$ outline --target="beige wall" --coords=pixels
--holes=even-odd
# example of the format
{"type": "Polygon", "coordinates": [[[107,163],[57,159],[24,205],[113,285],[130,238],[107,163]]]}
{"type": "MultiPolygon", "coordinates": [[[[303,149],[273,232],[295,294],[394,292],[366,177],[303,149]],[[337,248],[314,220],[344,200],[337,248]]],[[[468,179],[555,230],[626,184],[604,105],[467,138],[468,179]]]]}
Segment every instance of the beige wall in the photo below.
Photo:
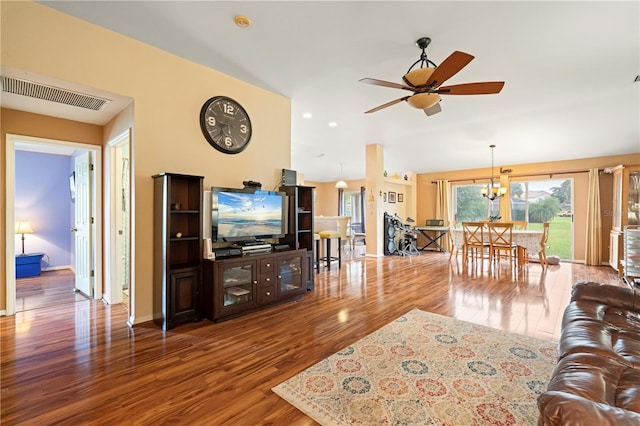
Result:
{"type": "MultiPolygon", "coordinates": [[[[526,164],[508,167],[512,169],[512,180],[533,180],[554,178],[558,179],[572,178],[574,182],[573,194],[574,200],[574,259],[582,262],[585,258],[585,236],[588,182],[588,173],[580,172],[596,167],[600,169],[620,164],[629,165],[638,164],[640,160],[640,154],[631,154],[627,155],[613,156],[564,161],[526,164]],[[546,175],[540,176],[535,176],[543,173],[546,175]],[[573,171],[577,173],[563,173],[573,171]]],[[[434,173],[427,173],[418,175],[417,185],[418,199],[418,222],[423,224],[425,219],[435,217],[436,186],[432,181],[443,180],[464,180],[460,183],[469,183],[476,179],[486,181],[491,173],[491,169],[473,169],[434,173]]],[[[603,221],[602,247],[603,261],[607,261],[608,257],[609,231],[611,226],[612,196],[612,180],[610,175],[601,173],[601,213],[603,221]]]]}
{"type": "MultiPolygon", "coordinates": [[[[304,185],[316,187],[316,201],[314,207],[314,215],[319,216],[334,216],[338,215],[338,189],[335,188],[335,182],[322,182],[306,181],[304,185]]],[[[365,182],[364,178],[359,180],[351,180],[347,181],[348,188],[344,191],[359,191],[361,186],[365,186],[365,182]]]]}
{"type": "MultiPolygon", "coordinates": [[[[134,107],[110,125],[100,144],[109,139],[108,135],[128,127],[128,114],[133,117],[133,134],[132,155],[134,163],[133,183],[135,193],[134,208],[135,248],[135,321],[149,320],[152,316],[152,254],[153,186],[151,176],[160,172],[184,173],[204,176],[204,187],[217,186],[241,187],[243,180],[258,180],[266,187],[276,187],[283,168],[290,169],[290,124],[291,104],[288,98],[266,91],[218,72],[32,2],[1,2],[1,63],[12,68],[93,87],[130,97],[134,100],[134,107]],[[253,134],[250,146],[239,155],[226,155],[214,150],[203,137],[198,122],[200,108],[207,99],[217,95],[224,95],[235,99],[245,107],[252,120],[253,134]]],[[[4,273],[0,293],[5,293],[4,273]]],[[[3,137],[1,149],[4,154],[6,142],[3,137]]],[[[6,204],[6,196],[2,193],[2,201],[6,204]]],[[[1,187],[5,186],[3,173],[1,187]]]]}

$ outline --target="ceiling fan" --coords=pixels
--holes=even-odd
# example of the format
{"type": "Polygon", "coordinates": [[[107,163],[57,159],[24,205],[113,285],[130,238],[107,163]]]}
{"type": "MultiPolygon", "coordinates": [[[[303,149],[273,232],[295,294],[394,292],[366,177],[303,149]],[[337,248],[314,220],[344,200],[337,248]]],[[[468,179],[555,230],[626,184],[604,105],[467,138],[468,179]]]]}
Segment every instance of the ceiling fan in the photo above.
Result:
{"type": "Polygon", "coordinates": [[[481,82],[461,84],[446,86],[441,86],[444,82],[456,74],[472,60],[475,56],[459,51],[455,51],[438,66],[427,58],[425,50],[432,40],[428,37],[417,39],[416,44],[422,51],[419,59],[413,64],[402,78],[406,85],[372,78],[364,78],[358,81],[370,84],[387,87],[407,90],[413,92],[413,94],[391,101],[367,111],[364,113],[372,113],[396,104],[400,102],[405,101],[415,108],[423,110],[428,117],[441,111],[439,103],[441,95],[465,95],[494,94],[499,93],[504,86],[504,82],[481,82]],[[419,62],[421,67],[413,69],[419,62]]]}

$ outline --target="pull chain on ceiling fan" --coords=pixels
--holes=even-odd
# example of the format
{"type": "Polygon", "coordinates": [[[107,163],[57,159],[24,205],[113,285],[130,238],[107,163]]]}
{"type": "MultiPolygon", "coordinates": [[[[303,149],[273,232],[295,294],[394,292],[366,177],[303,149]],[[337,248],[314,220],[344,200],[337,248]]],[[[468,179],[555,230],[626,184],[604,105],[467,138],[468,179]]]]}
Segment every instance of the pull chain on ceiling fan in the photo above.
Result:
{"type": "Polygon", "coordinates": [[[426,49],[432,40],[428,37],[417,39],[416,44],[422,51],[419,59],[413,64],[402,78],[406,85],[372,78],[364,78],[359,81],[375,85],[412,91],[413,95],[403,97],[389,102],[367,111],[364,113],[372,113],[401,102],[405,101],[415,108],[423,110],[428,117],[441,111],[439,103],[441,95],[471,95],[500,93],[505,82],[482,82],[453,85],[440,87],[443,83],[464,68],[475,57],[467,53],[455,51],[438,66],[426,57],[426,49]],[[420,63],[420,68],[413,68],[420,63]]]}

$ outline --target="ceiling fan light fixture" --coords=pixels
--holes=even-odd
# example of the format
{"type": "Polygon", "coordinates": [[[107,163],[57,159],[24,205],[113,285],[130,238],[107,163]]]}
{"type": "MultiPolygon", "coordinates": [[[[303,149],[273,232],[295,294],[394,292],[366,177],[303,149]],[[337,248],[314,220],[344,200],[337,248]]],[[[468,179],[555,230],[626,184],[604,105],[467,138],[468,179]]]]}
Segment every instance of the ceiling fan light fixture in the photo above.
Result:
{"type": "Polygon", "coordinates": [[[454,95],[470,95],[493,94],[499,93],[504,85],[503,81],[469,83],[452,85],[441,87],[443,83],[455,75],[473,60],[475,56],[459,51],[455,51],[444,60],[439,66],[427,58],[426,49],[431,41],[430,37],[422,37],[415,42],[422,52],[419,59],[414,62],[402,78],[404,84],[397,83],[371,78],[363,78],[358,81],[370,84],[413,92],[413,95],[401,97],[366,111],[365,114],[375,112],[406,100],[413,108],[422,109],[427,116],[431,116],[441,111],[439,94],[454,95]]]}
{"type": "Polygon", "coordinates": [[[412,70],[403,76],[403,80],[409,85],[413,87],[417,87],[426,84],[436,68],[432,67],[425,67],[423,68],[419,68],[412,70]]]}
{"type": "Polygon", "coordinates": [[[413,107],[417,109],[424,109],[429,108],[436,104],[441,100],[440,95],[433,93],[420,93],[412,96],[407,99],[407,103],[408,103],[413,107]]]}

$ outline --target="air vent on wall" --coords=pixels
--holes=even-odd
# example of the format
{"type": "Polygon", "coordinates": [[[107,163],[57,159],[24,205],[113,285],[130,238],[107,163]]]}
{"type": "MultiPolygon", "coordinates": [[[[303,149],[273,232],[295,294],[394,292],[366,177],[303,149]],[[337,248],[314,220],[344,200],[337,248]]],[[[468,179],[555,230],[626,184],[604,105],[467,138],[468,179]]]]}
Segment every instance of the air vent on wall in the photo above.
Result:
{"type": "Polygon", "coordinates": [[[48,85],[10,77],[1,76],[2,91],[5,92],[55,102],[97,111],[101,109],[109,100],[48,85]]]}

